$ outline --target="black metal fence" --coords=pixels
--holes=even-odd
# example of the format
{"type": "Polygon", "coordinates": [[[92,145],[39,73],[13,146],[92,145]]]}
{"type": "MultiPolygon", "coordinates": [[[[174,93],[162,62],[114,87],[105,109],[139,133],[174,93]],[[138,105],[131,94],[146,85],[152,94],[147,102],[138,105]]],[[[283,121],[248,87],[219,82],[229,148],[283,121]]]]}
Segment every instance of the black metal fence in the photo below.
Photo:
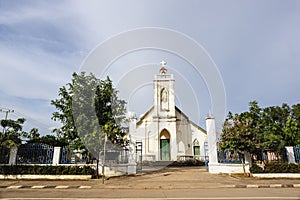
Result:
{"type": "Polygon", "coordinates": [[[88,158],[86,154],[79,150],[76,150],[65,147],[63,147],[62,149],[61,147],[60,158],[60,164],[86,164],[88,162],[88,158]]]}
{"type": "Polygon", "coordinates": [[[18,147],[17,158],[17,163],[20,164],[52,164],[53,160],[53,158],[54,148],[50,146],[42,144],[23,144],[18,147]]]}
{"type": "Polygon", "coordinates": [[[0,164],[8,164],[9,162],[10,152],[10,148],[2,146],[0,146],[0,164]]]}
{"type": "Polygon", "coordinates": [[[300,163],[300,146],[297,146],[293,148],[294,150],[294,152],[295,162],[300,163]]]}
{"type": "MultiPolygon", "coordinates": [[[[105,151],[105,164],[109,166],[112,166],[116,164],[127,164],[129,160],[129,149],[125,148],[109,148],[109,149],[105,151]]],[[[102,155],[103,157],[103,154],[102,155]]]]}
{"type": "Polygon", "coordinates": [[[221,163],[228,163],[237,164],[241,164],[243,160],[243,156],[245,155],[239,153],[235,151],[229,150],[227,149],[223,151],[220,151],[218,148],[217,154],[218,158],[218,162],[221,163]]]}

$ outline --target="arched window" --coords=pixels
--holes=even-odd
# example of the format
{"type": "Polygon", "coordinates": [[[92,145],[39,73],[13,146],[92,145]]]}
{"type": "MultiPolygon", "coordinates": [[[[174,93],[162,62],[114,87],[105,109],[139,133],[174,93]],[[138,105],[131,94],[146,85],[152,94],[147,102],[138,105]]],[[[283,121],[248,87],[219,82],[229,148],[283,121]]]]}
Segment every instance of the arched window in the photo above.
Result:
{"type": "Polygon", "coordinates": [[[193,142],[193,150],[194,156],[200,156],[200,147],[199,142],[196,138],[193,142]]]}
{"type": "Polygon", "coordinates": [[[199,142],[196,138],[193,142],[193,146],[199,146],[199,142]]]}

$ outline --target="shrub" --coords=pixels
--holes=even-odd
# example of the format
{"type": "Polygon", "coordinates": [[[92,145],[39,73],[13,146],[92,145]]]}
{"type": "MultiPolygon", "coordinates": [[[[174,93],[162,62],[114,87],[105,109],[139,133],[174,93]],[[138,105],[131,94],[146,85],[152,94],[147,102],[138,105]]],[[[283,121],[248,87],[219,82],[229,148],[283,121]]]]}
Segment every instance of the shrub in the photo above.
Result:
{"type": "Polygon", "coordinates": [[[285,162],[271,161],[273,162],[266,163],[264,167],[265,168],[262,168],[255,164],[250,168],[250,172],[253,173],[300,173],[300,164],[287,163],[285,162]]]}
{"type": "Polygon", "coordinates": [[[190,160],[180,161],[176,161],[170,164],[169,166],[177,167],[182,166],[203,166],[206,164],[202,161],[198,160],[194,159],[195,160],[191,159],[190,160]]]}
{"type": "Polygon", "coordinates": [[[95,174],[95,169],[94,169],[90,166],[53,166],[49,165],[43,166],[35,165],[31,166],[25,165],[13,165],[9,166],[0,166],[0,174],[9,175],[17,175],[28,174],[49,175],[91,175],[95,174]]]}
{"type": "Polygon", "coordinates": [[[250,169],[250,172],[253,173],[262,173],[263,172],[263,168],[262,168],[259,166],[255,164],[253,164],[250,169]]]}

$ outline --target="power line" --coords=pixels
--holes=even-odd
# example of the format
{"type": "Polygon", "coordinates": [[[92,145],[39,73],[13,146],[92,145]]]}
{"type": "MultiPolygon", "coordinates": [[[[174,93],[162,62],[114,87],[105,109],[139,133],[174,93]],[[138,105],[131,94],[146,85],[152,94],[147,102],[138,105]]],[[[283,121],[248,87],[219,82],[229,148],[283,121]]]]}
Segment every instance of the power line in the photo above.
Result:
{"type": "MultiPolygon", "coordinates": [[[[40,121],[29,116],[15,110],[10,109],[6,108],[0,106],[0,112],[2,112],[6,113],[5,115],[5,119],[6,121],[8,117],[8,113],[10,113],[14,116],[18,118],[23,117],[21,118],[25,118],[27,123],[32,124],[32,125],[40,127],[42,129],[49,131],[51,131],[49,125],[44,123],[45,122],[40,121]]],[[[4,128],[3,126],[3,129],[5,132],[4,128]]]]}
{"type": "Polygon", "coordinates": [[[24,119],[30,119],[28,120],[34,121],[39,124],[45,127],[46,127],[50,126],[48,125],[43,122],[31,117],[17,111],[16,110],[15,115],[21,116],[26,118],[24,119]]]}
{"type": "MultiPolygon", "coordinates": [[[[13,114],[14,110],[9,109],[5,108],[1,108],[0,111],[0,112],[4,112],[5,114],[5,120],[7,120],[8,116],[8,114],[12,112],[13,114]]],[[[2,133],[5,134],[5,128],[3,125],[3,128],[2,133]]]]}
{"type": "Polygon", "coordinates": [[[44,124],[42,124],[42,123],[30,118],[27,118],[22,115],[20,115],[15,113],[11,114],[13,115],[17,118],[24,118],[27,125],[28,124],[32,124],[34,126],[38,126],[44,128],[49,128],[44,124]]]}

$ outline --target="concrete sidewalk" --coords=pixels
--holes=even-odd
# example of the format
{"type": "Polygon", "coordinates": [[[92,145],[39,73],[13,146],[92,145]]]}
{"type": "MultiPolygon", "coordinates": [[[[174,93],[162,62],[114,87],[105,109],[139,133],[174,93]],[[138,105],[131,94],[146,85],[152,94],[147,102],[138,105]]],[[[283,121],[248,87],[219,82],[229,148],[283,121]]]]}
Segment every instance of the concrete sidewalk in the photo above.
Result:
{"type": "Polygon", "coordinates": [[[206,171],[204,167],[168,167],[160,170],[132,176],[128,176],[116,177],[105,180],[105,184],[103,185],[100,180],[71,181],[61,180],[54,181],[38,180],[0,180],[0,188],[15,189],[29,188],[42,189],[50,188],[61,189],[75,188],[88,189],[190,189],[213,188],[261,188],[274,187],[278,188],[285,187],[300,187],[300,179],[261,179],[250,177],[245,177],[241,175],[215,174],[211,174],[206,171]]]}
{"type": "Polygon", "coordinates": [[[205,167],[168,167],[159,171],[141,175],[124,177],[120,177],[112,178],[106,181],[105,188],[120,188],[151,189],[183,189],[206,188],[225,188],[258,187],[256,188],[265,187],[300,187],[300,179],[259,179],[251,177],[245,177],[242,175],[214,174],[211,174],[206,171],[205,167]]]}

